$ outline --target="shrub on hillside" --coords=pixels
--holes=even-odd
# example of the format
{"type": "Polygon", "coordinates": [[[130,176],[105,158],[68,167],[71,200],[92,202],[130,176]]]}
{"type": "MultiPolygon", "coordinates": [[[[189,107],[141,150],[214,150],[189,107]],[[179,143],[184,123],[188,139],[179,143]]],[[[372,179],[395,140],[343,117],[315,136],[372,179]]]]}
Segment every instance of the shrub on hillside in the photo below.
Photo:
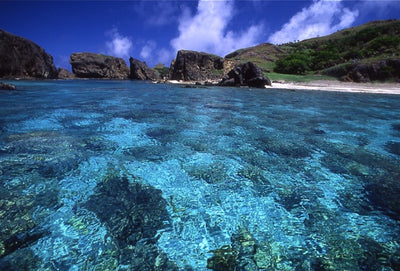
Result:
{"type": "Polygon", "coordinates": [[[295,52],[275,62],[276,65],[274,69],[275,72],[289,74],[299,74],[297,75],[305,74],[310,68],[309,66],[311,62],[310,63],[310,58],[308,54],[304,52],[303,53],[297,52],[295,52]]]}

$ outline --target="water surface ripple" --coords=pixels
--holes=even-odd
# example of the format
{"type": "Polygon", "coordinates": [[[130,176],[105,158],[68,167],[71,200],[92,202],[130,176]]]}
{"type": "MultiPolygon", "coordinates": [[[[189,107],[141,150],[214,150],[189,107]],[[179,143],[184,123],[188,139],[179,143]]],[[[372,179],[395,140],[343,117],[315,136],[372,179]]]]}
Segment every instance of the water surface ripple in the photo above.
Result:
{"type": "Polygon", "coordinates": [[[15,81],[18,91],[0,93],[0,270],[316,270],[400,270],[400,96],[371,94],[226,88],[183,88],[179,86],[122,81],[15,81]]]}

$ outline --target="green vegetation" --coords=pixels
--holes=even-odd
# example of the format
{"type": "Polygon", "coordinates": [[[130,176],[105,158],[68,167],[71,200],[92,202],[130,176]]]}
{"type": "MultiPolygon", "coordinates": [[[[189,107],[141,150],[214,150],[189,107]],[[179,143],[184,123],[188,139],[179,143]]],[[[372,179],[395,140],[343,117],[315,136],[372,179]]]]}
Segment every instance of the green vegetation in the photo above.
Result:
{"type": "MultiPolygon", "coordinates": [[[[288,43],[281,46],[288,54],[276,61],[274,71],[278,73],[293,74],[305,74],[308,72],[320,72],[342,64],[350,64],[374,58],[375,63],[389,59],[400,58],[400,21],[394,20],[373,22],[360,26],[340,31],[334,34],[324,37],[311,39],[296,43],[288,43]]],[[[387,69],[386,76],[393,76],[393,67],[384,67],[387,69]]]]}
{"type": "Polygon", "coordinates": [[[302,75],[307,73],[305,72],[310,70],[311,59],[309,54],[307,53],[303,53],[299,51],[297,51],[287,56],[276,61],[276,65],[274,69],[275,72],[287,74],[293,74],[302,75]]]}
{"type": "Polygon", "coordinates": [[[280,58],[285,52],[277,46],[268,43],[265,43],[252,47],[241,49],[227,55],[225,58],[229,60],[234,61],[238,63],[245,63],[250,61],[254,63],[258,66],[263,70],[267,72],[273,70],[274,66],[275,66],[274,62],[280,58]]]}
{"type": "Polygon", "coordinates": [[[163,64],[161,63],[159,64],[157,64],[153,69],[159,74],[160,78],[168,78],[169,74],[169,70],[171,70],[163,64]]]}
{"type": "Polygon", "coordinates": [[[400,20],[388,20],[384,21],[375,21],[355,27],[342,30],[327,36],[315,38],[294,43],[288,43],[277,46],[268,43],[239,50],[227,55],[225,58],[240,63],[251,61],[260,67],[271,80],[301,81],[320,80],[336,78],[346,78],[350,80],[357,80],[362,78],[352,78],[362,65],[361,69],[367,77],[371,80],[382,80],[395,81],[400,78],[399,70],[400,56],[400,20]],[[372,68],[376,74],[366,74],[372,68]],[[330,76],[316,77],[321,74],[330,76]]]}
{"type": "Polygon", "coordinates": [[[307,82],[319,80],[337,80],[337,78],[332,76],[315,74],[311,74],[311,73],[303,75],[284,74],[272,72],[270,73],[265,74],[271,80],[276,81],[281,80],[291,82],[307,82]]]}

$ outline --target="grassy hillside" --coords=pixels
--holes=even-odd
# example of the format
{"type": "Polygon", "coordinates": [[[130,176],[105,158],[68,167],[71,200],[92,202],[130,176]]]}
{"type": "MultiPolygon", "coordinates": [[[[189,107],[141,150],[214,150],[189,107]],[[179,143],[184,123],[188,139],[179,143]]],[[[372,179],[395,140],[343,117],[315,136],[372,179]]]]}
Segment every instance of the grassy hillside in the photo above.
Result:
{"type": "MultiPolygon", "coordinates": [[[[275,71],[269,76],[275,79],[287,79],[288,77],[279,74],[303,75],[320,74],[333,76],[343,80],[358,81],[381,80],[400,80],[400,20],[388,20],[386,21],[375,21],[362,25],[342,30],[327,36],[314,38],[294,43],[289,43],[277,46],[270,44],[262,44],[257,46],[239,50],[226,56],[225,58],[239,62],[253,61],[266,71],[275,71]]],[[[299,80],[297,76],[293,76],[294,80],[299,80]]]]}
{"type": "Polygon", "coordinates": [[[265,71],[265,72],[273,70],[275,64],[273,63],[287,53],[277,46],[269,43],[264,43],[259,45],[252,47],[241,49],[238,50],[225,56],[225,59],[239,63],[244,63],[250,61],[254,63],[265,71]]]}

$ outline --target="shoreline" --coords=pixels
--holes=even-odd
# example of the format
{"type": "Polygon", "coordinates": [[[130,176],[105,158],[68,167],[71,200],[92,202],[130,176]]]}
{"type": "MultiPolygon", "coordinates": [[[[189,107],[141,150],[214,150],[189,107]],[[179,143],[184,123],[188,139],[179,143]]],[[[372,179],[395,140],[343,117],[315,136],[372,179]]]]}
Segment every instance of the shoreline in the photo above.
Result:
{"type": "MultiPolygon", "coordinates": [[[[271,88],[280,89],[293,90],[309,90],[324,91],[345,92],[352,93],[389,94],[400,95],[400,83],[362,83],[344,82],[329,80],[319,80],[321,81],[299,82],[273,82],[271,88]]],[[[267,88],[270,88],[268,85],[267,88]]]]}
{"type": "MultiPolygon", "coordinates": [[[[298,90],[323,91],[357,93],[380,94],[385,94],[400,95],[400,83],[396,83],[392,82],[388,83],[382,83],[378,82],[366,83],[344,82],[332,80],[318,80],[306,82],[278,81],[273,81],[271,86],[266,85],[264,89],[269,89],[298,90]]],[[[200,83],[195,81],[164,80],[166,81],[153,81],[153,83],[180,85],[186,85],[195,87],[210,86],[218,86],[216,81],[208,81],[209,85],[205,82],[200,83]]],[[[9,79],[11,78],[0,78],[1,82],[4,82],[13,84],[18,81],[31,80],[35,81],[50,80],[104,80],[133,81],[129,79],[95,79],[90,78],[56,79],[45,79],[17,78],[9,79]]]]}
{"type": "MultiPolygon", "coordinates": [[[[299,90],[324,91],[338,92],[357,93],[382,94],[387,94],[400,95],[400,83],[366,83],[344,82],[332,80],[314,80],[316,81],[302,82],[295,82],[277,81],[273,81],[271,86],[266,85],[264,89],[268,89],[299,90]]],[[[168,80],[164,83],[170,84],[179,85],[207,86],[208,85],[200,84],[200,85],[194,81],[188,81],[168,80]]]]}

